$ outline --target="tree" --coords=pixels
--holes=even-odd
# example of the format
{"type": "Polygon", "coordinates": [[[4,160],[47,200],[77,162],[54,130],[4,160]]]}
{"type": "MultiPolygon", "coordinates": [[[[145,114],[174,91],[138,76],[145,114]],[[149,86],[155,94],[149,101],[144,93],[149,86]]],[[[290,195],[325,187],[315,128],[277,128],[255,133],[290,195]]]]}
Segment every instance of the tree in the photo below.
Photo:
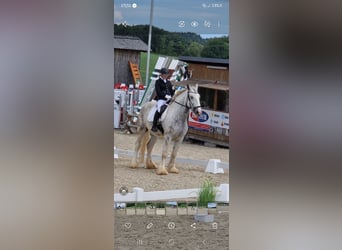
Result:
{"type": "Polygon", "coordinates": [[[202,57],[216,58],[227,59],[229,58],[229,46],[228,37],[224,37],[222,38],[216,38],[208,39],[207,43],[204,46],[202,51],[201,54],[202,57]]]}
{"type": "Polygon", "coordinates": [[[203,48],[203,45],[199,44],[201,43],[195,42],[191,42],[191,43],[188,47],[184,52],[183,55],[186,56],[190,56],[199,57],[203,48]]]}

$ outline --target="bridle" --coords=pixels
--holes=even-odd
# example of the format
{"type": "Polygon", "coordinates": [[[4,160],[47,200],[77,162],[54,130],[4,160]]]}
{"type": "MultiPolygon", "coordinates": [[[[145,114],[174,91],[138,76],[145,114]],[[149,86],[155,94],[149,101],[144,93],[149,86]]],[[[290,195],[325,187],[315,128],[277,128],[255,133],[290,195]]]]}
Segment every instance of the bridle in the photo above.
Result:
{"type": "Polygon", "coordinates": [[[194,111],[202,106],[194,106],[193,102],[192,102],[190,97],[190,93],[193,93],[198,94],[195,92],[190,92],[188,89],[187,94],[187,100],[186,104],[183,104],[179,102],[175,99],[174,102],[181,106],[185,107],[187,110],[187,111],[191,109],[194,112],[196,112],[194,111]],[[188,107],[188,102],[191,105],[189,106],[188,107]]]}

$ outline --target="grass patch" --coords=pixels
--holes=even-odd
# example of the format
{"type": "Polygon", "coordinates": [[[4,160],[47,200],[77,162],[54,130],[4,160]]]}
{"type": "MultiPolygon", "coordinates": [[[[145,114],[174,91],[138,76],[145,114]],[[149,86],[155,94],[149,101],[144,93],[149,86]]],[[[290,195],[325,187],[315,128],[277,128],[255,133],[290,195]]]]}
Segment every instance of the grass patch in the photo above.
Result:
{"type": "MultiPolygon", "coordinates": [[[[145,83],[146,79],[147,58],[147,52],[141,52],[140,57],[140,69],[139,69],[141,74],[142,80],[145,86],[149,85],[147,84],[149,83],[145,83]]],[[[150,78],[154,69],[156,63],[159,57],[159,54],[151,53],[150,56],[149,76],[149,78],[150,78]]]]}

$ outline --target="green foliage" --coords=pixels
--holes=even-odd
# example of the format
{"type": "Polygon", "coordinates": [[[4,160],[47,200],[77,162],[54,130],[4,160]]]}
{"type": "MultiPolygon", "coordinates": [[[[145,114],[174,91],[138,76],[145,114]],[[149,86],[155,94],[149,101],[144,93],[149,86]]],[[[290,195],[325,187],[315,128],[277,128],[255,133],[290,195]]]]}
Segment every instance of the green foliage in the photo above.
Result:
{"type": "Polygon", "coordinates": [[[134,208],[135,207],[135,203],[126,203],[126,208],[134,208]]]}
{"type": "Polygon", "coordinates": [[[166,204],[164,203],[156,203],[156,208],[165,208],[166,206],[166,204]]]}
{"type": "Polygon", "coordinates": [[[197,200],[198,206],[203,207],[207,207],[208,203],[215,202],[215,199],[217,191],[213,183],[210,179],[208,179],[208,178],[204,180],[201,186],[199,191],[197,200]]]}
{"type": "Polygon", "coordinates": [[[181,208],[187,208],[188,206],[189,205],[185,202],[183,203],[178,203],[178,207],[181,208]]]}
{"type": "Polygon", "coordinates": [[[197,203],[195,202],[190,202],[189,204],[188,202],[188,207],[196,207],[197,205],[197,203]]]}
{"type": "Polygon", "coordinates": [[[221,38],[216,38],[208,39],[208,40],[201,53],[201,56],[204,57],[216,58],[227,59],[229,58],[229,42],[228,37],[225,37],[221,38]]]}
{"type": "Polygon", "coordinates": [[[193,42],[187,47],[189,48],[186,48],[183,54],[185,56],[190,56],[199,57],[201,54],[201,52],[204,46],[201,44],[197,42],[193,42]]]}
{"type": "Polygon", "coordinates": [[[136,208],[146,208],[146,204],[144,203],[136,203],[136,208]]]}

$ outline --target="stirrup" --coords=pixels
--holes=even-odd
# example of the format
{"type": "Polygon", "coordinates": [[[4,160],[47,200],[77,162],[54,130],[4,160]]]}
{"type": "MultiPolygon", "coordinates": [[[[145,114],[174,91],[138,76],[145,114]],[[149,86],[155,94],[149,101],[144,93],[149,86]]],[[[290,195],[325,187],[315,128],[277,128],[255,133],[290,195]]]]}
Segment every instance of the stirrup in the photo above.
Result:
{"type": "Polygon", "coordinates": [[[152,126],[151,131],[156,132],[160,131],[159,130],[157,126],[154,127],[153,128],[152,126]]]}

